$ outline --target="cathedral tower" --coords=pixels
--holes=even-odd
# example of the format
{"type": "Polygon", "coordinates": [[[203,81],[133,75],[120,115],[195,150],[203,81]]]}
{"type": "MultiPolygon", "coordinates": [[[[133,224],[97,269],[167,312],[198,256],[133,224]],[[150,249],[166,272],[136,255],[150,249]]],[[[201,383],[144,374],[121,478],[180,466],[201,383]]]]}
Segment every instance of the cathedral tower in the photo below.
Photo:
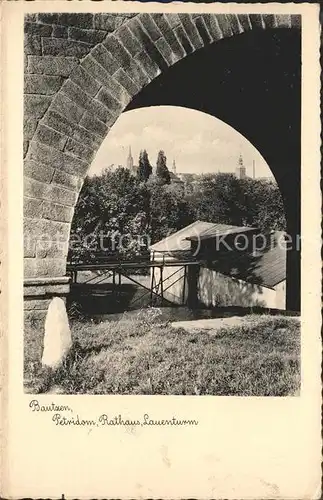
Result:
{"type": "Polygon", "coordinates": [[[129,153],[127,158],[127,162],[126,164],[128,169],[132,172],[133,172],[133,168],[134,164],[131,150],[131,147],[129,147],[129,153]]]}

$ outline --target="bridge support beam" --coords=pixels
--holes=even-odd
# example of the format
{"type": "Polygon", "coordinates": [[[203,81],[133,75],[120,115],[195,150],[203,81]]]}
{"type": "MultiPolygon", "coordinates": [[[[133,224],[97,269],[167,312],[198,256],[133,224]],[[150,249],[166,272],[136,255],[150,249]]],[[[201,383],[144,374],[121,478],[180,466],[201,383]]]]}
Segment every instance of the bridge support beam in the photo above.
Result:
{"type": "Polygon", "coordinates": [[[50,301],[54,297],[61,297],[65,302],[70,290],[70,278],[65,276],[66,277],[40,278],[32,278],[24,280],[24,317],[25,321],[43,321],[46,315],[50,301]]]}

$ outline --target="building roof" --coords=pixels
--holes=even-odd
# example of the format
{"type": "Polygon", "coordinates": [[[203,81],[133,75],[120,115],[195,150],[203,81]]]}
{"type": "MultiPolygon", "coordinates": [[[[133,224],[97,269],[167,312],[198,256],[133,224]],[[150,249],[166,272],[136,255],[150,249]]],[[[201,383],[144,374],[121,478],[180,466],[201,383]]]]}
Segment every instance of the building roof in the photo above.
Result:
{"type": "MultiPolygon", "coordinates": [[[[259,278],[259,284],[267,287],[272,288],[286,279],[286,250],[280,243],[279,245],[276,241],[276,245],[265,251],[260,255],[258,261],[255,262],[255,266],[253,270],[254,275],[259,278]]],[[[252,281],[252,276],[249,280],[252,281]]]]}
{"type": "MultiPolygon", "coordinates": [[[[234,278],[253,283],[269,288],[273,288],[286,279],[286,250],[283,245],[279,243],[279,239],[285,233],[276,231],[273,235],[273,241],[267,248],[258,254],[229,252],[218,259],[215,253],[215,260],[207,265],[220,273],[234,278]]],[[[246,227],[232,226],[224,224],[217,224],[201,221],[196,221],[151,246],[151,251],[170,253],[174,252],[189,251],[191,248],[191,241],[198,239],[209,239],[228,234],[235,234],[257,229],[246,227]]]]}
{"type": "Polygon", "coordinates": [[[206,222],[199,221],[195,221],[195,222],[176,232],[154,244],[150,247],[152,251],[165,252],[172,252],[177,251],[190,250],[191,246],[191,243],[188,239],[189,236],[198,235],[202,231],[208,228],[214,224],[206,222]]]}
{"type": "Polygon", "coordinates": [[[191,246],[190,240],[197,240],[211,238],[228,234],[234,234],[239,232],[243,232],[251,230],[255,231],[255,228],[243,227],[222,224],[212,223],[201,221],[197,221],[193,223],[152,245],[150,249],[160,252],[164,252],[190,250],[191,246]]]}
{"type": "Polygon", "coordinates": [[[239,254],[229,252],[220,259],[212,262],[212,268],[225,275],[248,282],[269,288],[273,288],[286,279],[286,250],[279,237],[283,237],[284,233],[277,231],[272,236],[272,241],[263,251],[255,253],[243,253],[239,254]]]}
{"type": "Polygon", "coordinates": [[[203,230],[197,235],[188,236],[188,239],[193,240],[200,240],[209,239],[230,234],[234,234],[243,233],[251,231],[254,232],[259,230],[255,228],[244,226],[238,226],[223,224],[216,223],[212,223],[209,227],[203,230]]]}

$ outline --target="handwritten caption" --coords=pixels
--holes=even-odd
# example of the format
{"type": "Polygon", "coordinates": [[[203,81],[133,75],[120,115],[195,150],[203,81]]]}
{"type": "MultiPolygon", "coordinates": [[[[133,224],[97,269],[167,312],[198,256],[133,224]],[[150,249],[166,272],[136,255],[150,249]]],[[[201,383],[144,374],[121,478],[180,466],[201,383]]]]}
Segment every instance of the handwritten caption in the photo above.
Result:
{"type": "Polygon", "coordinates": [[[120,414],[116,415],[111,415],[104,413],[94,418],[89,419],[83,418],[77,413],[75,414],[73,409],[67,405],[60,405],[53,402],[51,404],[41,405],[38,400],[34,399],[29,402],[29,408],[31,412],[41,412],[51,414],[51,421],[56,426],[82,426],[94,428],[96,427],[111,426],[138,426],[142,427],[151,426],[196,426],[200,423],[195,419],[181,419],[174,416],[169,418],[161,419],[155,418],[146,413],[135,419],[125,417],[120,414]]]}

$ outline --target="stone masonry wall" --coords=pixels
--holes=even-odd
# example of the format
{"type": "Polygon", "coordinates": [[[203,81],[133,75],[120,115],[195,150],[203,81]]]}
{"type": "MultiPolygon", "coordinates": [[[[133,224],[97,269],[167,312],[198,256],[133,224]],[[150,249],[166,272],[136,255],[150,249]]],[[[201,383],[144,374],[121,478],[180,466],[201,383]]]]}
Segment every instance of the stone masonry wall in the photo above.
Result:
{"type": "Polygon", "coordinates": [[[300,20],[298,16],[211,14],[79,14],[61,13],[49,14],[28,14],[25,19],[25,88],[24,111],[24,194],[25,278],[57,278],[65,275],[68,239],[73,212],[83,180],[94,156],[111,127],[134,96],[160,74],[174,64],[191,53],[223,38],[239,34],[251,29],[286,28],[299,27],[300,20]]]}

